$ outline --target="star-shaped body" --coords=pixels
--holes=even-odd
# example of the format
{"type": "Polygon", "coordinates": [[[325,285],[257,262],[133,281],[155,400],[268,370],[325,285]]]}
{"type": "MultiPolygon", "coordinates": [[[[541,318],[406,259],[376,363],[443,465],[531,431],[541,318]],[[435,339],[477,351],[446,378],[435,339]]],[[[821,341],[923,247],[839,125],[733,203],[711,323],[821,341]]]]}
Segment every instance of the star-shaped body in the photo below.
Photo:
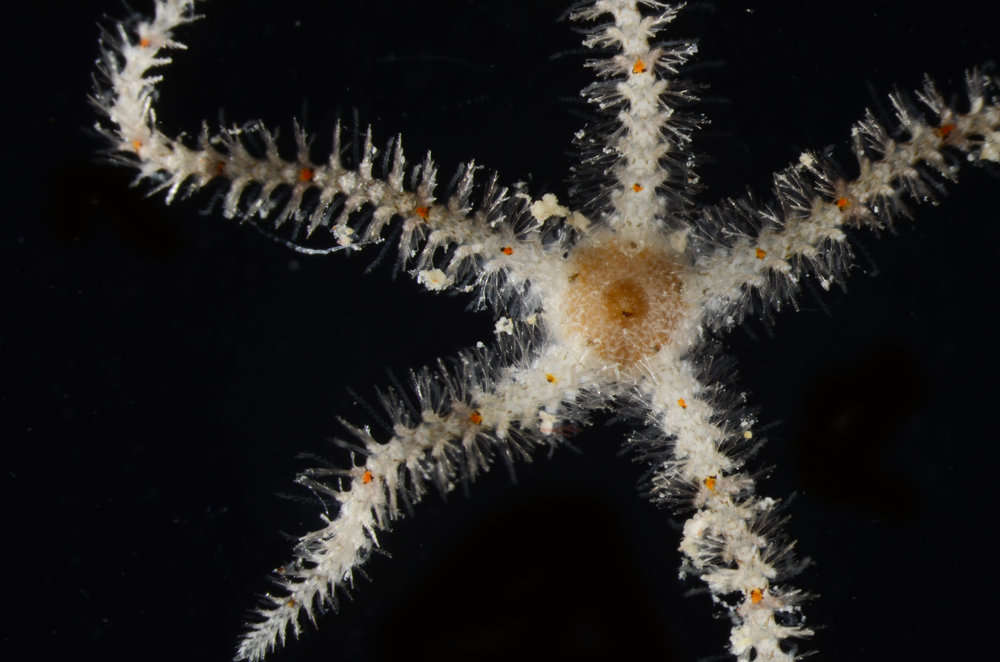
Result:
{"type": "Polygon", "coordinates": [[[584,424],[592,412],[608,409],[633,417],[644,430],[627,441],[649,465],[648,494],[688,515],[682,543],[686,573],[698,575],[734,617],[730,649],[739,659],[792,659],[795,651],[781,642],[810,635],[799,614],[800,593],[785,582],[801,567],[776,529],[775,501],[755,496],[754,479],[742,467],[758,442],[755,417],[727,387],[713,341],[748,314],[790,302],[805,278],[825,290],[845,273],[851,258],[843,228],[888,225],[908,201],[930,195],[939,181],[955,178],[960,159],[998,160],[998,114],[987,77],[969,74],[971,109],[954,112],[929,85],[920,93],[928,118],[897,96],[902,134],[866,117],[852,133],[861,175],[848,179],[821,154],[807,152],[775,178],[776,200],[762,207],[743,199],[703,208],[694,205],[700,182],[688,142],[703,120],[689,110],[695,96],[675,75],[697,49],[686,41],[657,47],[654,37],[672,21],[676,10],[659,3],[600,1],[577,10],[573,18],[593,30],[585,43],[603,57],[592,62],[598,81],[584,93],[605,119],[579,132],[575,183],[564,200],[551,193],[535,197],[522,186],[505,187],[468,164],[443,194],[430,157],[413,167],[405,161],[399,139],[378,151],[368,134],[359,141],[357,163],[338,142],[328,161],[313,161],[304,132],[295,136],[300,149],[291,161],[279,155],[269,131],[244,126],[213,135],[206,130],[195,149],[158,131],[151,113],[153,80],[143,77],[161,48],[172,46],[171,31],[191,18],[192,2],[157,2],[157,17],[115,43],[106,64],[109,87],[97,95],[116,149],[172,197],[220,179],[228,184],[220,204],[224,215],[250,221],[273,235],[291,227],[289,246],[306,253],[348,251],[393,237],[401,264],[429,291],[470,291],[479,305],[495,310],[495,349],[480,345],[454,360],[415,374],[412,387],[386,390],[384,431],[346,425],[354,465],[306,470],[298,481],[334,505],[324,527],[300,539],[293,562],[277,570],[281,592],[270,597],[238,649],[238,658],[259,659],[307,614],[334,597],[378,545],[378,533],[434,488],[445,494],[500,461],[510,464],[562,444],[570,426],[584,424]],[[327,237],[325,248],[305,242],[327,237]]]}

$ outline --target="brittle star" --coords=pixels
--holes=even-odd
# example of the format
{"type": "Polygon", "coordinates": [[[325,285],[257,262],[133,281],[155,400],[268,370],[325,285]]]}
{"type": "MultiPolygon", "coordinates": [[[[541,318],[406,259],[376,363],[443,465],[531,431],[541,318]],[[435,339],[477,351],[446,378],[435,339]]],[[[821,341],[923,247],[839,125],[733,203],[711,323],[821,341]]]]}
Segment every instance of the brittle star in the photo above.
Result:
{"type": "Polygon", "coordinates": [[[297,480],[336,507],[323,528],[298,540],[295,560],[277,571],[281,594],[268,597],[237,651],[237,658],[259,659],[324,603],[331,601],[378,545],[377,533],[423,498],[432,485],[445,494],[489,468],[498,456],[508,464],[562,444],[567,431],[601,409],[614,408],[647,428],[627,441],[651,467],[645,484],[651,499],[689,514],[681,546],[685,572],[699,576],[734,619],[729,651],[739,659],[794,659],[796,651],[786,640],[810,636],[799,609],[803,595],[785,583],[801,566],[777,530],[774,499],[755,497],[755,480],[743,468],[759,441],[756,418],[723,383],[716,338],[742,321],[745,314],[789,301],[806,278],[826,290],[846,273],[851,257],[845,227],[885,227],[909,200],[922,200],[956,175],[960,161],[997,161],[1000,141],[992,80],[974,71],[968,75],[969,108],[952,108],[929,82],[916,96],[924,110],[898,94],[892,98],[900,127],[890,132],[869,115],[851,133],[859,174],[849,179],[824,154],[804,151],[793,166],[775,175],[775,202],[761,207],[744,198],[701,207],[695,198],[701,187],[689,141],[705,120],[687,111],[697,96],[676,75],[697,50],[691,41],[657,45],[653,37],[674,19],[677,10],[662,3],[608,0],[578,7],[571,17],[592,29],[584,43],[608,57],[590,62],[599,79],[584,94],[604,117],[576,135],[580,158],[568,201],[479,177],[473,164],[462,167],[446,199],[439,200],[436,169],[430,158],[408,167],[398,137],[380,154],[368,132],[358,145],[358,162],[345,158],[339,126],[329,160],[313,161],[308,136],[296,128],[297,156],[281,158],[272,133],[259,126],[235,127],[213,135],[206,129],[194,148],[159,131],[152,111],[156,80],[146,75],[163,48],[174,46],[171,30],[193,19],[191,0],[162,0],[153,19],[120,31],[105,48],[104,86],[94,94],[114,151],[172,199],[221,180],[229,184],[221,204],[224,216],[246,220],[272,235],[291,225],[294,237],[281,241],[304,254],[350,251],[393,237],[403,266],[428,290],[467,292],[496,315],[494,350],[481,343],[451,362],[413,374],[411,389],[391,388],[384,393],[386,434],[345,422],[357,460],[346,468],[324,466],[303,472],[297,480]],[[320,235],[330,237],[326,249],[303,243],[320,235]]]}

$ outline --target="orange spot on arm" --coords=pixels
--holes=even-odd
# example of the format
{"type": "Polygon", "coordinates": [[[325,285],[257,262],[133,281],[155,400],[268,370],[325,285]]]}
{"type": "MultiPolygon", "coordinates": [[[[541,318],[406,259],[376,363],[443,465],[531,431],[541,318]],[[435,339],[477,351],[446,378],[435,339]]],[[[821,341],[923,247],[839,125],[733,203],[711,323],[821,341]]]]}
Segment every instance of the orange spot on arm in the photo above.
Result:
{"type": "Polygon", "coordinates": [[[483,419],[482,415],[477,411],[475,411],[470,414],[469,419],[470,422],[476,425],[482,424],[483,419]]]}
{"type": "Polygon", "coordinates": [[[753,588],[750,593],[750,599],[753,604],[758,604],[763,598],[763,589],[757,588],[753,588]]]}
{"type": "Polygon", "coordinates": [[[934,129],[934,133],[941,139],[947,139],[952,132],[956,129],[956,125],[953,123],[946,123],[934,129]]]}
{"type": "Polygon", "coordinates": [[[501,250],[502,253],[506,255],[512,255],[514,251],[512,247],[510,246],[504,246],[501,250]]]}
{"type": "Polygon", "coordinates": [[[415,208],[414,213],[421,218],[426,221],[429,217],[429,207],[425,206],[419,206],[415,208]]]}
{"type": "Polygon", "coordinates": [[[371,483],[374,477],[371,471],[366,469],[362,476],[362,480],[363,484],[367,484],[371,483]]]}
{"type": "Polygon", "coordinates": [[[637,58],[632,68],[632,74],[640,74],[646,72],[646,65],[641,58],[637,58]]]}
{"type": "Polygon", "coordinates": [[[717,480],[717,476],[707,476],[703,481],[703,483],[707,489],[714,492],[716,486],[717,480]]]}
{"type": "Polygon", "coordinates": [[[299,181],[303,183],[312,181],[315,175],[315,171],[311,168],[307,167],[304,167],[299,170],[298,177],[299,181]]]}
{"type": "Polygon", "coordinates": [[[686,399],[681,398],[679,399],[678,399],[677,403],[682,409],[686,409],[687,408],[687,404],[685,400],[686,399]]]}
{"type": "Polygon", "coordinates": [[[759,260],[763,260],[766,257],[767,253],[762,249],[758,247],[755,251],[756,258],[759,260]]]}

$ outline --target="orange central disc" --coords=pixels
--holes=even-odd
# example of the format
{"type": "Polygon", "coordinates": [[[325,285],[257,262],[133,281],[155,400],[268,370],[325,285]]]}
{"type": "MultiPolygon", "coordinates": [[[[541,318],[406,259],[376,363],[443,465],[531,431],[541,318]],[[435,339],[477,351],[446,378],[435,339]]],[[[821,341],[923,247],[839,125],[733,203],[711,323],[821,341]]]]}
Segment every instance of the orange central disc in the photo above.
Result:
{"type": "Polygon", "coordinates": [[[670,340],[670,334],[676,323],[680,298],[679,264],[670,252],[647,247],[622,246],[617,243],[610,243],[578,248],[570,259],[570,281],[564,308],[568,330],[583,337],[585,343],[593,348],[603,358],[626,367],[654,353],[670,340]]]}

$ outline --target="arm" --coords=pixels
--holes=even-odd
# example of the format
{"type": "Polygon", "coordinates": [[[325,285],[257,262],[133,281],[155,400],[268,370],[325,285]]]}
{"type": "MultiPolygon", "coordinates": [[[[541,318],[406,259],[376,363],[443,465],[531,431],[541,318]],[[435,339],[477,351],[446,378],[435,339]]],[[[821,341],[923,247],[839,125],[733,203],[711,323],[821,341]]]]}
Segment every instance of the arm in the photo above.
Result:
{"type": "Polygon", "coordinates": [[[379,158],[369,129],[364,136],[358,164],[345,163],[339,123],[329,158],[321,163],[310,159],[310,137],[297,124],[294,133],[296,152],[292,161],[280,157],[275,134],[257,122],[212,133],[205,124],[194,147],[158,129],[154,102],[161,76],[149,74],[150,69],[171,63],[163,52],[186,47],[172,37],[176,29],[202,18],[194,13],[196,0],[156,0],[154,18],[137,21],[131,29],[121,24],[102,40],[103,63],[92,101],[105,119],[96,126],[107,138],[114,161],[138,169],[137,181],[155,182],[154,191],[165,191],[167,201],[196,192],[216,180],[223,180],[228,187],[222,203],[223,216],[277,229],[291,224],[293,236],[311,237],[321,228],[330,234],[332,247],[314,250],[286,240],[288,246],[305,253],[323,253],[356,248],[385,241],[391,221],[399,218],[399,259],[423,285],[432,290],[455,288],[466,291],[501,280],[501,272],[512,273],[515,286],[527,280],[518,264],[544,250],[541,233],[573,213],[564,208],[550,209],[520,191],[501,186],[495,176],[483,185],[481,198],[473,199],[478,167],[471,163],[461,167],[447,200],[436,198],[438,171],[429,153],[417,166],[407,166],[399,136],[390,143],[385,159],[379,158]]]}
{"type": "Polygon", "coordinates": [[[421,500],[434,485],[443,495],[490,468],[498,454],[510,468],[515,460],[528,460],[537,448],[554,448],[561,440],[558,424],[567,419],[582,421],[582,410],[578,402],[580,385],[593,383],[593,375],[576,374],[574,362],[553,346],[508,368],[496,369],[493,364],[504,359],[481,352],[460,354],[453,367],[439,366],[414,375],[412,392],[405,396],[391,391],[382,397],[391,429],[387,441],[378,440],[369,428],[344,424],[354,439],[345,445],[360,459],[347,469],[319,468],[304,471],[296,481],[334,505],[335,516],[323,516],[323,527],[299,538],[292,562],[275,571],[280,594],[264,596],[264,606],[257,610],[258,621],[249,622],[237,648],[236,659],[260,660],[286,639],[288,627],[298,636],[302,611],[313,621],[315,610],[325,604],[336,604],[336,592],[352,585],[354,574],[379,545],[377,535],[421,500]]]}
{"type": "Polygon", "coordinates": [[[669,352],[658,357],[643,385],[653,429],[630,440],[640,459],[650,464],[645,483],[651,500],[686,516],[680,550],[684,557],[681,575],[697,575],[706,585],[715,602],[726,607],[731,618],[730,651],[740,662],[751,660],[792,662],[797,657],[793,647],[780,647],[785,640],[807,638],[814,633],[805,627],[799,604],[808,596],[785,583],[808,563],[796,560],[792,547],[780,530],[782,520],[777,500],[755,495],[755,479],[742,469],[745,462],[761,443],[754,435],[755,420],[724,387],[719,368],[708,361],[702,368],[669,352]]]}
{"type": "Polygon", "coordinates": [[[589,60],[586,65],[595,71],[597,80],[581,92],[604,120],[579,132],[577,139],[582,164],[576,173],[579,193],[589,198],[585,210],[617,231],[642,233],[650,228],[678,229],[691,211],[694,194],[701,188],[694,170],[697,159],[688,150],[692,134],[705,120],[683,110],[696,99],[686,83],[677,76],[680,67],[698,52],[694,41],[657,43],[654,38],[675,19],[681,8],[654,3],[662,13],[643,16],[638,3],[628,0],[602,0],[572,11],[569,17],[583,24],[588,35],[583,45],[601,52],[610,51],[610,55],[589,60]]]}
{"type": "Polygon", "coordinates": [[[1000,162],[1000,108],[994,100],[996,81],[974,70],[967,75],[969,110],[964,113],[948,106],[930,81],[915,95],[934,119],[927,122],[898,93],[891,96],[899,126],[894,132],[884,128],[870,113],[852,129],[852,145],[860,173],[852,180],[843,179],[834,163],[812,152],[802,153],[798,162],[775,176],[775,206],[758,208],[746,200],[726,202],[706,211],[689,244],[695,256],[696,282],[689,295],[694,304],[706,310],[705,321],[709,327],[727,328],[740,322],[756,294],[776,307],[794,296],[801,278],[814,275],[824,289],[847,274],[851,258],[845,227],[885,228],[907,213],[908,203],[932,200],[941,188],[940,180],[955,181],[959,171],[957,153],[970,163],[1000,162]]]}

